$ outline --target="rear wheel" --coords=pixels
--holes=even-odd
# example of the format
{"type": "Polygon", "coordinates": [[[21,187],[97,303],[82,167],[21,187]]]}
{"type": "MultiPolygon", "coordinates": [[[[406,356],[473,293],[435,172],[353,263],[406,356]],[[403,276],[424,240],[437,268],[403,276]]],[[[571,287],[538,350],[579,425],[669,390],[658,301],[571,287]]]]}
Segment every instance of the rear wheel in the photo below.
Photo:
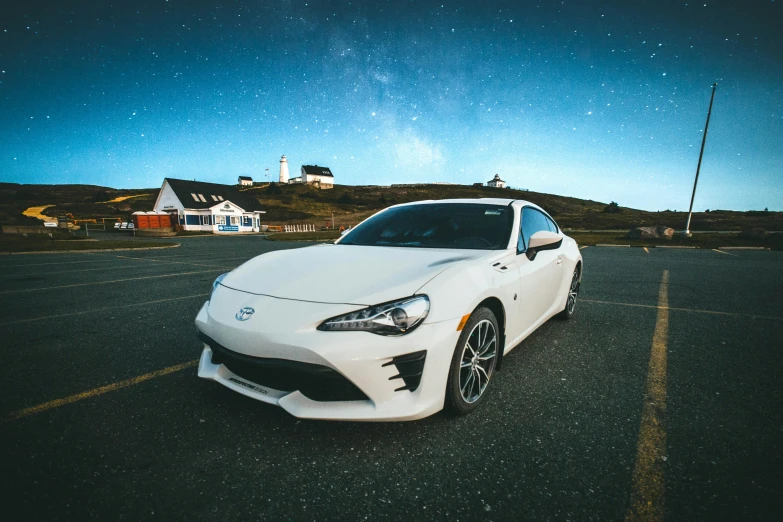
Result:
{"type": "Polygon", "coordinates": [[[564,309],[558,316],[563,319],[569,319],[573,316],[578,295],[580,282],[579,281],[579,270],[577,267],[574,271],[570,285],[569,284],[568,295],[564,309]]]}
{"type": "Polygon", "coordinates": [[[459,338],[453,357],[450,369],[446,393],[446,404],[452,412],[459,414],[465,414],[474,410],[484,399],[496,366],[500,338],[497,321],[493,313],[489,309],[481,307],[472,313],[459,338]]]}

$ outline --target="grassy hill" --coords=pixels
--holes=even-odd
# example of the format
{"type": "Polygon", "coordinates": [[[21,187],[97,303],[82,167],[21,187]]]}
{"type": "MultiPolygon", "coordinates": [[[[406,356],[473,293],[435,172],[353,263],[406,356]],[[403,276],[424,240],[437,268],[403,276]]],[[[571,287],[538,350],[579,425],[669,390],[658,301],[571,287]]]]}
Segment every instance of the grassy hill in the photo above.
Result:
{"type": "Polygon", "coordinates": [[[136,210],[151,210],[157,196],[159,188],[121,190],[91,185],[37,185],[0,183],[0,224],[29,225],[40,225],[40,220],[21,215],[25,209],[35,206],[52,205],[43,211],[43,215],[55,217],[58,211],[70,212],[78,219],[93,219],[118,217],[126,218],[136,210]],[[113,203],[107,202],[129,196],[126,200],[113,203]]]}
{"type": "MultiPolygon", "coordinates": [[[[334,216],[337,225],[353,225],[375,212],[393,204],[430,199],[492,197],[525,199],[541,206],[551,213],[563,228],[590,230],[619,230],[648,225],[666,225],[679,230],[683,228],[687,217],[685,212],[650,212],[622,207],[607,212],[607,203],[533,192],[460,185],[431,185],[396,187],[362,186],[336,186],[331,190],[320,190],[312,186],[300,185],[273,185],[246,189],[244,193],[258,199],[267,213],[262,222],[269,224],[287,224],[304,223],[322,226],[334,216]]],[[[41,205],[54,205],[42,211],[44,215],[55,216],[57,211],[71,212],[77,219],[128,217],[136,210],[151,210],[160,188],[122,190],[90,185],[25,185],[0,183],[0,224],[39,224],[40,221],[21,215],[26,208],[41,205]],[[116,200],[128,196],[134,196],[121,202],[116,200]]],[[[744,212],[715,210],[710,213],[694,213],[691,229],[697,231],[720,230],[739,230],[749,227],[762,227],[768,230],[783,230],[783,212],[744,212]]]]}

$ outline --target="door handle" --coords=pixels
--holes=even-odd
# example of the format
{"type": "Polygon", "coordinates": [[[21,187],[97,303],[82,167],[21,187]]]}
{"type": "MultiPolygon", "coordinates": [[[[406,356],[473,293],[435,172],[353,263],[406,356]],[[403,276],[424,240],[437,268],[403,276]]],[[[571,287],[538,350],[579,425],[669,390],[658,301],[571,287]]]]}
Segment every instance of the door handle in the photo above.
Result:
{"type": "Polygon", "coordinates": [[[557,259],[557,263],[558,265],[562,264],[562,256],[560,255],[558,255],[557,259]]]}

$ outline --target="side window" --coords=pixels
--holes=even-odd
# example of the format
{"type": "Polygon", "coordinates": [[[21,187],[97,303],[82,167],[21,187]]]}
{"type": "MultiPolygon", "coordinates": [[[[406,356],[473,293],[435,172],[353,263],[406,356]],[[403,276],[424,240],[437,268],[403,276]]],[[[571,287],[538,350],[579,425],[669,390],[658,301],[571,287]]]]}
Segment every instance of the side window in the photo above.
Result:
{"type": "Polygon", "coordinates": [[[558,228],[554,221],[547,216],[545,216],[547,223],[549,231],[556,233],[558,232],[558,228]]]}
{"type": "Polygon", "coordinates": [[[519,253],[527,251],[527,244],[531,236],[536,232],[542,230],[549,231],[551,226],[555,226],[544,214],[531,207],[526,207],[522,209],[522,221],[518,241],[518,245],[517,249],[519,253]]]}

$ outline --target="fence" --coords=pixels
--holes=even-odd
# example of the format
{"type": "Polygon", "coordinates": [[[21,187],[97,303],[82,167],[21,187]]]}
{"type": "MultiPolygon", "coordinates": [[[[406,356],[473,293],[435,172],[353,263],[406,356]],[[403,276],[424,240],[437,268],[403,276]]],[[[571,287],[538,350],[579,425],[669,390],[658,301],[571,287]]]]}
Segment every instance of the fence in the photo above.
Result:
{"type": "Polygon", "coordinates": [[[331,223],[327,222],[327,226],[319,226],[312,224],[301,224],[279,225],[262,225],[261,230],[263,232],[280,232],[284,233],[307,232],[314,232],[334,230],[340,230],[351,229],[352,225],[331,226],[331,223]]]}
{"type": "Polygon", "coordinates": [[[293,225],[282,225],[283,230],[282,231],[287,233],[290,232],[314,232],[318,230],[316,225],[310,224],[297,224],[293,225]]]}

